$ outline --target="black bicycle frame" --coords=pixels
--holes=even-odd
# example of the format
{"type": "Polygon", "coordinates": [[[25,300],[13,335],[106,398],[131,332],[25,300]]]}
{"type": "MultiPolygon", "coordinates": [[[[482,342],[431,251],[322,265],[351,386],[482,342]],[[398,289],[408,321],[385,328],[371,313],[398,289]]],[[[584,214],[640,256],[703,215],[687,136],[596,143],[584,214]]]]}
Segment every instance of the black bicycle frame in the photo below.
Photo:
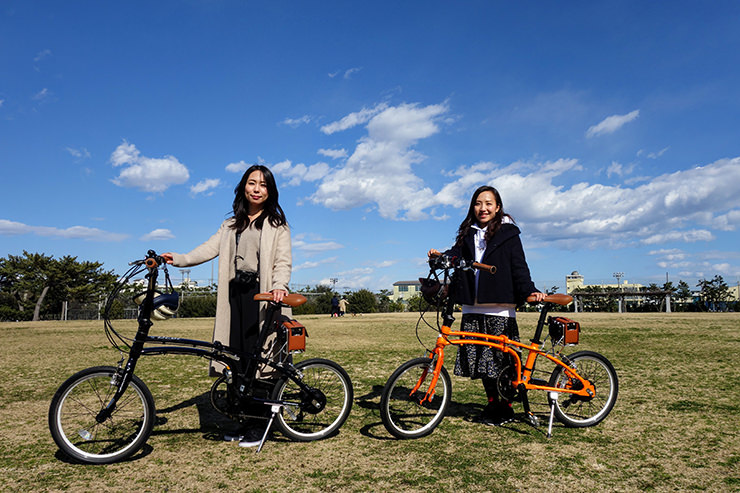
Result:
{"type": "MultiPolygon", "coordinates": [[[[97,422],[102,423],[109,418],[116,407],[118,401],[126,390],[132,378],[140,356],[145,355],[163,355],[167,354],[184,355],[193,355],[218,361],[230,368],[238,368],[238,363],[244,359],[268,366],[277,371],[297,384],[303,392],[309,392],[310,388],[298,377],[298,371],[290,364],[286,365],[282,362],[274,362],[256,354],[244,352],[239,353],[229,346],[224,345],[218,341],[212,342],[182,338],[157,336],[150,336],[149,332],[153,324],[150,318],[152,312],[154,293],[157,284],[158,266],[155,260],[147,257],[147,266],[150,272],[145,276],[148,280],[147,291],[138,318],[138,330],[129,351],[126,363],[122,370],[118,372],[118,389],[105,408],[100,411],[96,417],[97,422]],[[165,345],[150,347],[144,347],[149,343],[156,343],[165,345]],[[169,346],[165,344],[178,344],[181,346],[169,346]]],[[[277,311],[280,305],[276,304],[268,307],[263,327],[270,327],[274,320],[277,311]]],[[[265,333],[263,329],[258,347],[261,348],[265,333]]]]}

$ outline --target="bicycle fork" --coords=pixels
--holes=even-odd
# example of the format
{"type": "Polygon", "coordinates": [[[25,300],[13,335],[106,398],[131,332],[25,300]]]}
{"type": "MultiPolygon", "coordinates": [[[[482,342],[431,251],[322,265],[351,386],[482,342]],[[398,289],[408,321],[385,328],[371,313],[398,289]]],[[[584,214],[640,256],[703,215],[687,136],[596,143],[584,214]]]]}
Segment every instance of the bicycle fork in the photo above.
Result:
{"type": "MultiPolygon", "coordinates": [[[[424,396],[419,402],[420,405],[426,402],[430,403],[434,395],[441,370],[444,363],[444,346],[450,344],[444,338],[439,337],[434,351],[429,353],[430,363],[434,363],[434,367],[432,371],[432,378],[429,384],[429,386],[424,396]]],[[[410,396],[413,396],[427,379],[431,364],[424,369],[416,384],[410,392],[410,396]]]]}

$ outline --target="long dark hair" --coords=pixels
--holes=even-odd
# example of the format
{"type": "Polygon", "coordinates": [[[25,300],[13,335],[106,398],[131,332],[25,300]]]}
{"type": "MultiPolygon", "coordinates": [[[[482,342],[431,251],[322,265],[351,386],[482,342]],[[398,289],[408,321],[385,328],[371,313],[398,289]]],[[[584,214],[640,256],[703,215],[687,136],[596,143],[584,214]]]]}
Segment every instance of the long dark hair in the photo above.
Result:
{"type": "Polygon", "coordinates": [[[505,213],[501,197],[497,189],[491,186],[480,186],[474,193],[471,199],[467,215],[461,224],[458,230],[455,243],[457,245],[461,245],[463,241],[468,234],[472,225],[477,222],[474,209],[478,196],[484,192],[491,192],[494,196],[499,209],[495,215],[488,224],[485,237],[488,242],[501,227],[504,217],[508,217],[513,223],[513,219],[509,214],[505,213]]]}
{"type": "Polygon", "coordinates": [[[254,221],[255,227],[261,229],[266,217],[274,228],[287,223],[285,215],[279,204],[278,199],[279,195],[276,183],[273,175],[269,169],[262,165],[253,165],[246,170],[235,190],[235,197],[232,205],[234,222],[231,228],[241,232],[248,227],[250,223],[248,215],[249,206],[245,194],[245,187],[249,177],[254,171],[260,171],[264,178],[267,189],[267,196],[262,213],[254,221]]]}

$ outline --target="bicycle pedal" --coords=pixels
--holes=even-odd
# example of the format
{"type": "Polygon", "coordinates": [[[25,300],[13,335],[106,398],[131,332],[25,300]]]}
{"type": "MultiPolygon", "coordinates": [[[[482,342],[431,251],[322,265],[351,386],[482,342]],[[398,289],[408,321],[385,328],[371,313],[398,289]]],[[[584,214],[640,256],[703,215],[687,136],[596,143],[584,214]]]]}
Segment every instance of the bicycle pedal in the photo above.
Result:
{"type": "Polygon", "coordinates": [[[539,426],[539,418],[530,412],[527,417],[529,422],[532,427],[538,428],[539,426]]]}

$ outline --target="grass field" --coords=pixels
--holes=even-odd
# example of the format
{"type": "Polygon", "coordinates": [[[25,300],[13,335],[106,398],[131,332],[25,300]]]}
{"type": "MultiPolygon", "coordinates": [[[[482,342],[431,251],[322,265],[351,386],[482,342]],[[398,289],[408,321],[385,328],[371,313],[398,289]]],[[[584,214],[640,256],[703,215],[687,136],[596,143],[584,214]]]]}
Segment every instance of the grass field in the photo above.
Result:
{"type": "MultiPolygon", "coordinates": [[[[351,416],[336,437],[314,443],[290,443],[276,432],[260,453],[219,440],[234,425],[211,410],[207,397],[212,380],[207,376],[205,360],[175,355],[143,358],[137,371],[154,395],[159,420],[145,449],[128,462],[104,466],[87,466],[69,463],[56,449],[47,427],[48,405],[57,387],[70,375],[88,366],[116,364],[118,357],[104,336],[101,322],[1,323],[0,333],[0,489],[4,491],[233,491],[528,491],[740,491],[740,314],[577,314],[582,327],[580,348],[604,353],[614,365],[620,377],[619,398],[611,415],[596,427],[572,430],[556,424],[552,438],[546,439],[546,424],[536,429],[521,420],[496,429],[471,422],[485,400],[480,384],[453,376],[452,405],[447,417],[431,436],[410,442],[393,439],[383,427],[378,410],[381,389],[390,373],[405,360],[424,354],[414,332],[415,314],[379,314],[333,319],[323,316],[302,316],[310,335],[306,357],[324,357],[337,361],[348,371],[354,384],[355,400],[351,416]]],[[[155,324],[153,334],[210,339],[212,319],[177,319],[155,324]]],[[[522,341],[531,337],[537,314],[519,314],[522,341]]],[[[435,334],[428,329],[422,332],[422,341],[433,345],[435,334]]],[[[447,367],[452,370],[454,349],[447,353],[447,367]]]]}

